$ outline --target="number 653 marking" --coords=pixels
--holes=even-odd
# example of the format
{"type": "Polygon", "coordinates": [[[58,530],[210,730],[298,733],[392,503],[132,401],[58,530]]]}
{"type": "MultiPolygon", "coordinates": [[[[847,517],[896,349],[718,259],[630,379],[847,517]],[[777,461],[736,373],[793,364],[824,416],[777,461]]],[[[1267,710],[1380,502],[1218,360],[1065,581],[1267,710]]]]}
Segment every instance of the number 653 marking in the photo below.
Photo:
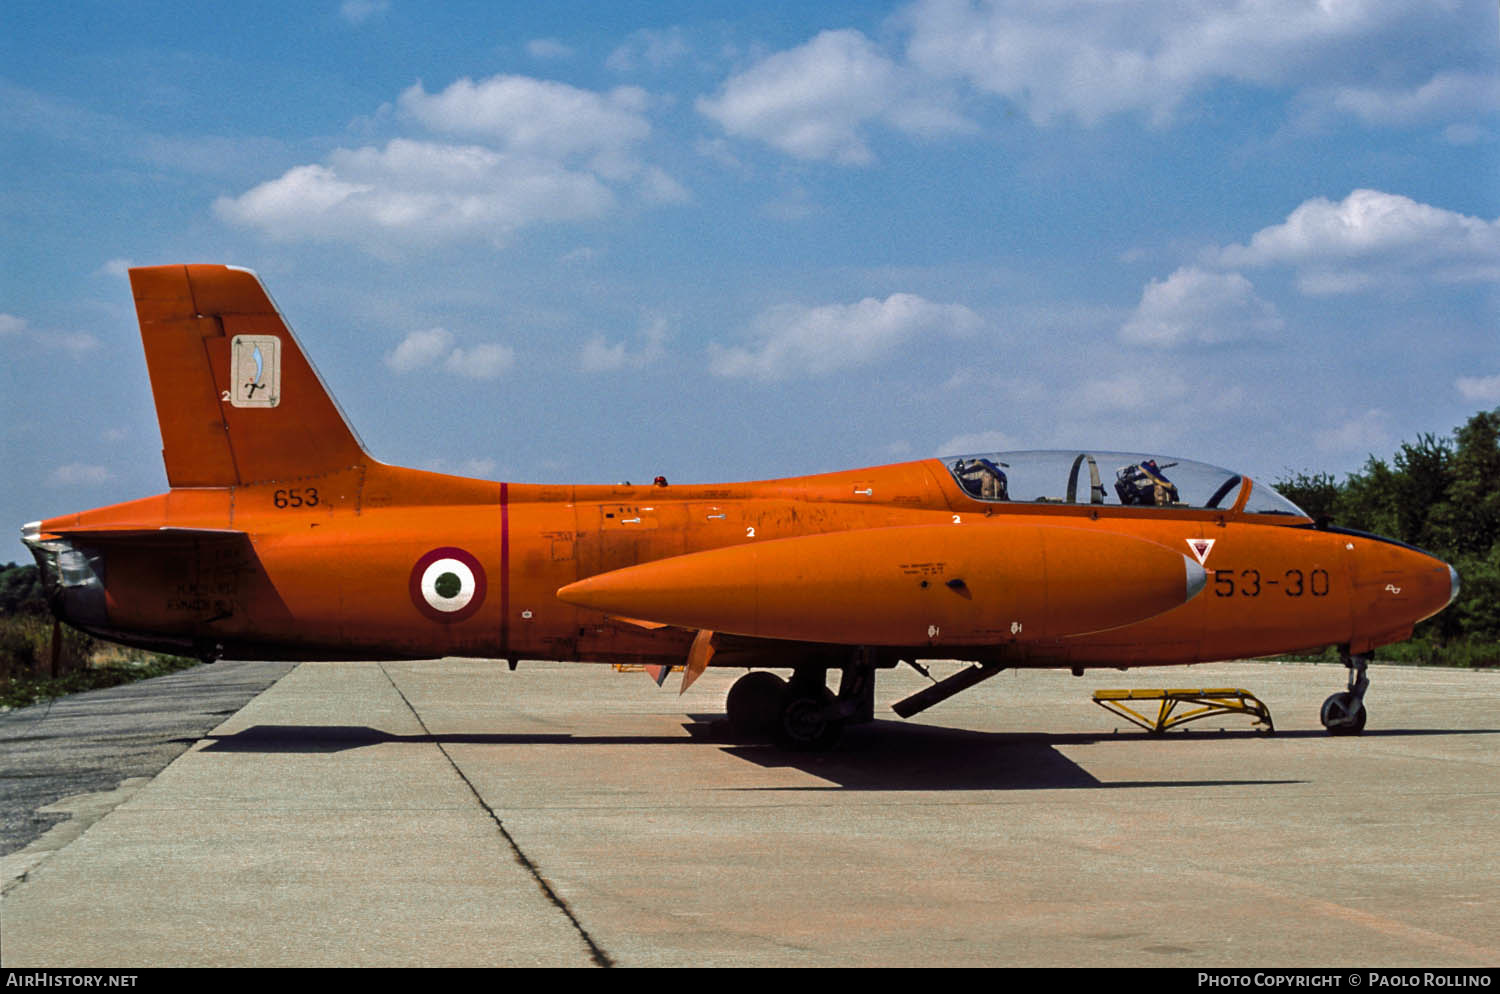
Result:
{"type": "Polygon", "coordinates": [[[276,490],[273,495],[273,504],[278,509],[283,509],[305,507],[316,507],[319,503],[319,495],[316,487],[276,490]]]}

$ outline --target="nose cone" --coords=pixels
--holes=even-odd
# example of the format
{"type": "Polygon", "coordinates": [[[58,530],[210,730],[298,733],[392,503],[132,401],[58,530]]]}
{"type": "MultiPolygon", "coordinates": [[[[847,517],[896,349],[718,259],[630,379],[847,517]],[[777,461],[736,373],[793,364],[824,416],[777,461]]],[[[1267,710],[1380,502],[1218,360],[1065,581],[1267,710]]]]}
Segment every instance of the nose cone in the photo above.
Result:
{"type": "Polygon", "coordinates": [[[1459,578],[1455,569],[1449,564],[1427,554],[1411,550],[1409,558],[1402,563],[1405,580],[1410,586],[1412,596],[1409,609],[1415,612],[1414,624],[1439,613],[1446,608],[1456,599],[1459,589],[1459,578]]]}
{"type": "Polygon", "coordinates": [[[1355,569],[1357,591],[1357,630],[1377,645],[1408,638],[1413,626],[1445,609],[1457,596],[1460,584],[1458,574],[1449,564],[1415,548],[1387,541],[1361,541],[1355,569]]]}

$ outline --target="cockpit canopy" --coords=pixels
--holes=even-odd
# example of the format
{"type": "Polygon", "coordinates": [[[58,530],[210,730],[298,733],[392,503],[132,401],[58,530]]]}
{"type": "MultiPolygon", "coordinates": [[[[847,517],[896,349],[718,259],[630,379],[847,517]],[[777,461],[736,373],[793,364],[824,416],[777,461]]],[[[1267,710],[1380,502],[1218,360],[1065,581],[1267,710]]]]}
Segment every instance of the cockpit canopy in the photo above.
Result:
{"type": "Polygon", "coordinates": [[[1231,471],[1190,460],[1134,453],[1057,451],[1024,451],[949,457],[944,459],[958,484],[971,496],[981,501],[1046,503],[1190,509],[1233,509],[1245,495],[1244,513],[1307,517],[1306,513],[1270,487],[1231,471]]]}

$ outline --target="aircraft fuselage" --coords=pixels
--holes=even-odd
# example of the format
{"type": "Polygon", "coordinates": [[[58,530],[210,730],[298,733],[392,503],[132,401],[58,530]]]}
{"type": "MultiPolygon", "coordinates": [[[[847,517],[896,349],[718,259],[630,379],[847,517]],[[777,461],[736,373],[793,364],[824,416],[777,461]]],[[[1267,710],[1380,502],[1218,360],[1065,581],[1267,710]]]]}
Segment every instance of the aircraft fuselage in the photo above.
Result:
{"type": "MultiPolygon", "coordinates": [[[[1132,666],[1237,658],[1347,643],[1355,653],[1410,636],[1412,624],[1448,603],[1452,573],[1440,560],[1384,540],[1228,511],[985,503],[964,494],[937,460],[761,483],[676,486],[554,486],[488,483],[375,465],[318,476],[230,488],[185,490],[43,522],[41,532],[82,532],[71,544],[101,564],[102,604],[66,619],[120,641],[237,657],[353,658],[462,656],[680,664],[694,631],[671,619],[654,629],[558,599],[557,591],[590,577],[712,550],[745,550],[711,572],[745,598],[779,595],[800,621],[794,639],[845,644],[863,626],[862,643],[887,646],[910,658],[964,658],[1036,666],[1132,666]],[[458,612],[431,609],[413,572],[424,556],[447,547],[478,562],[475,594],[458,612]],[[768,577],[750,576],[750,547],[834,534],[852,535],[877,558],[861,564],[819,554],[768,577]],[[1071,631],[1048,618],[1087,609],[1087,603],[1127,600],[1151,579],[1129,574],[1135,550],[1160,550],[1169,589],[1139,605],[1140,617],[1104,617],[1096,630],[1071,631]],[[868,620],[850,627],[851,606],[829,602],[829,590],[857,586],[882,568],[889,575],[868,620]],[[1098,544],[1113,542],[1061,584],[1047,582],[1098,544]],[[1201,589],[1187,596],[1195,543],[1204,553],[1201,589]],[[884,616],[900,617],[910,630],[882,626],[884,616]],[[1046,586],[1045,604],[1026,595],[1046,586]]],[[[776,638],[741,621],[733,634],[776,638]]]]}
{"type": "MultiPolygon", "coordinates": [[[[210,657],[300,659],[470,657],[687,665],[684,687],[707,665],[793,669],[789,685],[748,678],[729,708],[752,724],[773,711],[788,741],[818,747],[846,720],[869,720],[873,670],[923,658],[974,660],[984,676],[1006,666],[1083,667],[1179,664],[1338,645],[1362,661],[1374,647],[1401,639],[1456,596],[1457,574],[1433,556],[1378,537],[1319,528],[1296,506],[1245,476],[1186,460],[1103,452],[994,453],[752,483],[631,486],[503,484],[390,466],[371,459],[255,274],[232,266],[133,268],[130,275],[162,438],[167,494],[36,522],[24,527],[56,616],[116,642],[210,657]],[[827,669],[845,673],[837,700],[825,700],[827,669]]],[[[1363,728],[1362,687],[1353,683],[1324,724],[1363,728]]],[[[969,673],[932,698],[983,679],[969,673]]]]}

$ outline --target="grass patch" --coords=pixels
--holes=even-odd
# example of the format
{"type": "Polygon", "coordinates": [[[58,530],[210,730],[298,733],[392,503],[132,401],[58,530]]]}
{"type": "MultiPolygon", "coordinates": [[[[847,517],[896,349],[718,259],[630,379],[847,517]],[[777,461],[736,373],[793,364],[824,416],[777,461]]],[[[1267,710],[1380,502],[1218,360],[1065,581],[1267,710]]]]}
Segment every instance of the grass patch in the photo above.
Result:
{"type": "Polygon", "coordinates": [[[75,671],[56,678],[24,677],[7,680],[0,688],[0,710],[18,708],[70,694],[128,683],[186,669],[201,664],[197,659],[153,654],[151,659],[140,662],[106,663],[75,671]]]}
{"type": "Polygon", "coordinates": [[[62,625],[57,677],[51,676],[53,623],[51,617],[34,613],[0,616],[0,709],[7,710],[78,692],[123,684],[200,665],[196,659],[154,653],[103,642],[68,626],[62,625]]]}

